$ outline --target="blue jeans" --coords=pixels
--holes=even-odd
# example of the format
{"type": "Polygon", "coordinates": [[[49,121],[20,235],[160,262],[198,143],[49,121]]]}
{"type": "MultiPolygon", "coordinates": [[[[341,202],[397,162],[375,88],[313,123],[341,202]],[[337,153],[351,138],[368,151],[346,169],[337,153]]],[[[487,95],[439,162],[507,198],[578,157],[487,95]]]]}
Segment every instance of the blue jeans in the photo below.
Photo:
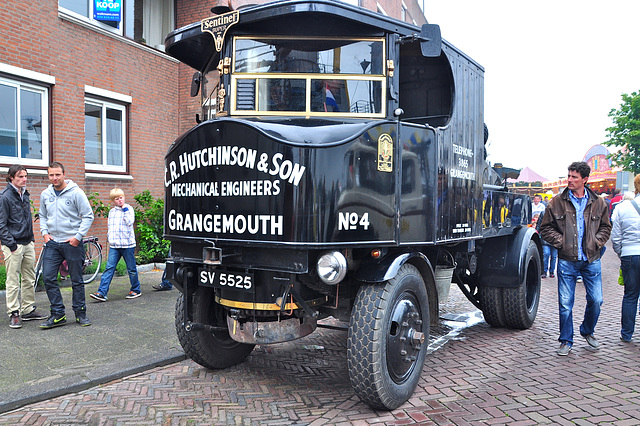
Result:
{"type": "Polygon", "coordinates": [[[135,247],[127,248],[118,248],[110,247],[109,250],[107,264],[104,273],[102,274],[101,281],[98,291],[101,295],[106,296],[111,282],[116,269],[117,264],[121,257],[123,258],[126,264],[131,286],[130,290],[136,293],[140,293],[140,284],[137,271],[134,252],[135,252],[135,247]]]}
{"type": "Polygon", "coordinates": [[[85,256],[83,244],[74,247],[68,242],[58,242],[51,240],[46,245],[43,256],[43,278],[47,295],[51,305],[50,310],[53,315],[58,316],[65,314],[65,308],[57,280],[58,272],[62,262],[66,260],[72,284],[72,309],[76,314],[86,311],[85,294],[85,288],[83,280],[82,271],[85,256]]]}
{"type": "Polygon", "coordinates": [[[637,308],[638,308],[638,301],[640,294],[640,255],[626,256],[621,257],[621,265],[624,282],[624,294],[622,302],[621,337],[625,340],[630,340],[634,332],[637,308]]]}
{"type": "Polygon", "coordinates": [[[545,275],[549,272],[554,275],[556,269],[557,253],[557,249],[551,245],[543,244],[543,274],[545,275]],[[549,259],[551,262],[549,265],[549,259]]]}
{"type": "Polygon", "coordinates": [[[172,289],[172,284],[166,279],[166,270],[163,272],[161,286],[164,288],[172,289]]]}
{"type": "Polygon", "coordinates": [[[582,336],[593,334],[599,317],[603,299],[601,275],[601,264],[600,259],[590,263],[586,261],[570,261],[559,259],[558,264],[558,288],[560,336],[558,340],[562,343],[573,344],[573,320],[572,313],[575,297],[576,278],[582,276],[586,292],[587,303],[583,321],[579,328],[582,336]]]}

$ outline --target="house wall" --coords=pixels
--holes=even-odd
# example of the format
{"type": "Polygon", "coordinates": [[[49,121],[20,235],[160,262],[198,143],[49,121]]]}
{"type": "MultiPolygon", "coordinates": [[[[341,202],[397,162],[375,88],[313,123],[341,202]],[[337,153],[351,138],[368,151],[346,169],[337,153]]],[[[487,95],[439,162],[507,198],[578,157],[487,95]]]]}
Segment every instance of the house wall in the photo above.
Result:
{"type": "MultiPolygon", "coordinates": [[[[59,14],[57,1],[35,3],[27,0],[14,0],[4,4],[0,11],[0,47],[4,53],[0,56],[0,64],[4,70],[18,68],[16,73],[0,73],[4,77],[17,79],[34,72],[56,77],[49,93],[50,115],[50,161],[58,161],[65,165],[67,177],[75,182],[88,194],[96,192],[102,201],[109,204],[108,193],[114,187],[122,187],[127,197],[127,201],[135,207],[133,196],[148,188],[155,197],[163,196],[164,155],[172,141],[179,135],[178,114],[178,62],[162,52],[117,36],[111,35],[72,19],[63,18],[59,14]],[[132,101],[128,108],[128,173],[111,175],[86,173],[84,158],[84,113],[85,85],[132,97],[132,101]]],[[[47,184],[46,167],[27,167],[29,174],[28,187],[36,209],[39,208],[39,195],[47,184]]],[[[98,237],[106,247],[106,219],[97,217],[89,233],[98,237]]],[[[42,242],[37,221],[34,225],[38,244],[42,242]]],[[[0,173],[3,177],[9,164],[0,164],[0,173]]]]}

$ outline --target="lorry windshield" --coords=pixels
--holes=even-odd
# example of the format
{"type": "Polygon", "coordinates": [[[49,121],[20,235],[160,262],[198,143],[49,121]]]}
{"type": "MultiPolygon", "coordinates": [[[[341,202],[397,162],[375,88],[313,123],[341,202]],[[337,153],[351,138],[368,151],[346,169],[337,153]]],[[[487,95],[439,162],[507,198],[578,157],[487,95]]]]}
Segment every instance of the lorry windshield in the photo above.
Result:
{"type": "Polygon", "coordinates": [[[385,113],[385,80],[384,39],[341,39],[265,37],[235,37],[233,49],[232,88],[231,105],[232,115],[310,115],[383,117],[385,113]]]}

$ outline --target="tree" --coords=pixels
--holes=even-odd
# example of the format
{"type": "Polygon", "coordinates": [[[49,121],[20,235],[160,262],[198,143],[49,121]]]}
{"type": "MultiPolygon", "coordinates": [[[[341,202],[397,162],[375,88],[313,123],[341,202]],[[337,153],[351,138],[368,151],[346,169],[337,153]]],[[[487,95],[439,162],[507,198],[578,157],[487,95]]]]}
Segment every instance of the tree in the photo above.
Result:
{"type": "Polygon", "coordinates": [[[609,156],[613,161],[615,165],[621,166],[624,170],[632,172],[636,174],[640,173],[640,92],[634,92],[630,94],[622,94],[622,98],[623,102],[618,110],[612,109],[609,114],[613,121],[614,125],[606,129],[608,140],[604,142],[604,145],[622,147],[619,151],[613,153],[609,156]]]}

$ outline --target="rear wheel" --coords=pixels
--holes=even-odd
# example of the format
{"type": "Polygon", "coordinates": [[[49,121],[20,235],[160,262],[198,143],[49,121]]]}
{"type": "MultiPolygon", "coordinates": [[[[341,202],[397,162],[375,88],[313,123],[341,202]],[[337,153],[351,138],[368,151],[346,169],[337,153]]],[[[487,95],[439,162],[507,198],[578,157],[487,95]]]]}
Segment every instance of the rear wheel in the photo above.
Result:
{"type": "MultiPolygon", "coordinates": [[[[236,342],[232,339],[227,331],[218,331],[198,330],[186,331],[185,326],[189,319],[185,318],[184,303],[184,294],[180,294],[176,304],[175,325],[180,343],[188,357],[204,367],[212,369],[223,369],[241,363],[251,352],[256,345],[236,342]]],[[[227,328],[226,313],[220,304],[215,303],[213,289],[201,287],[194,294],[192,308],[193,322],[219,327],[227,328]]]]}
{"type": "Polygon", "coordinates": [[[507,325],[504,313],[503,304],[503,289],[496,287],[482,287],[479,293],[480,303],[485,321],[490,325],[496,327],[504,327],[507,325]]]}
{"type": "Polygon", "coordinates": [[[43,246],[42,250],[35,267],[35,278],[34,285],[35,291],[44,291],[43,270],[43,256],[46,246],[43,246]]]}
{"type": "Polygon", "coordinates": [[[381,283],[361,285],[353,309],[348,333],[347,354],[350,382],[358,397],[365,403],[375,409],[391,410],[398,407],[411,397],[420,378],[429,342],[429,318],[428,297],[423,279],[414,265],[405,264],[394,279],[381,283]]]}
{"type": "Polygon", "coordinates": [[[536,317],[539,304],[541,287],[541,262],[540,255],[534,243],[530,241],[525,261],[524,280],[518,287],[503,289],[504,311],[507,324],[510,328],[525,329],[530,328],[536,317]]]}
{"type": "Polygon", "coordinates": [[[524,279],[516,288],[481,287],[480,292],[480,302],[485,320],[488,324],[498,327],[508,327],[518,329],[525,329],[530,328],[536,317],[539,304],[541,287],[541,266],[540,255],[534,242],[530,242],[526,254],[524,266],[524,279]]]}
{"type": "Polygon", "coordinates": [[[83,246],[85,253],[85,258],[82,271],[84,284],[88,284],[95,280],[100,270],[102,263],[102,250],[98,243],[94,241],[88,241],[83,244],[83,246]]]}

